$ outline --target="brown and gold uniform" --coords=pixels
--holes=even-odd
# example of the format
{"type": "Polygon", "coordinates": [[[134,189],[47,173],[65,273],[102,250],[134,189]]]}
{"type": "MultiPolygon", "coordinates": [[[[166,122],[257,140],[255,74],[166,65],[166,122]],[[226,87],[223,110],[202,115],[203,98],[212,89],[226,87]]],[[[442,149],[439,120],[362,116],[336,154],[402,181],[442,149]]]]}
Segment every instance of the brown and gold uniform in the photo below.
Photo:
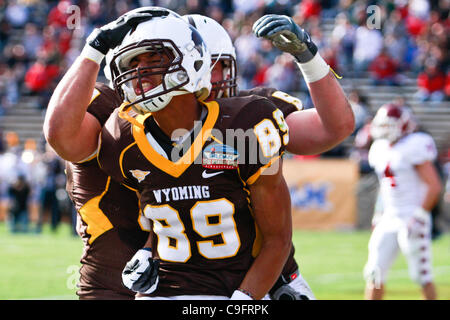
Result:
{"type": "MultiPolygon", "coordinates": [[[[285,119],[288,115],[294,112],[303,110],[303,106],[301,100],[286,93],[273,88],[261,87],[256,87],[249,90],[240,90],[237,96],[243,96],[256,95],[268,98],[270,100],[274,103],[276,107],[281,110],[285,119]]],[[[284,279],[284,282],[289,282],[293,280],[300,275],[298,265],[294,258],[295,252],[294,244],[293,246],[292,244],[291,251],[282,272],[282,275],[284,279]]]]}
{"type": "Polygon", "coordinates": [[[138,191],[140,195],[140,203],[144,216],[152,221],[153,255],[160,260],[158,288],[150,296],[207,295],[230,296],[242,281],[258,252],[257,230],[253,219],[248,187],[282,155],[288,140],[288,130],[281,112],[267,99],[257,96],[220,99],[205,104],[205,116],[194,127],[185,140],[175,143],[156,125],[150,113],[133,117],[126,104],[113,114],[102,129],[101,144],[98,157],[101,167],[114,179],[138,191]]]}
{"type": "MultiPolygon", "coordinates": [[[[84,250],[81,261],[79,290],[76,292],[80,299],[134,299],[135,293],[129,290],[122,284],[121,273],[127,261],[129,261],[136,251],[143,246],[148,236],[148,232],[143,232],[138,223],[139,211],[138,200],[135,192],[115,182],[100,169],[96,157],[77,163],[66,162],[67,183],[66,189],[78,212],[77,231],[84,243],[84,250]]],[[[88,111],[97,118],[102,126],[116,107],[120,105],[120,100],[113,90],[103,84],[97,83],[94,92],[88,111]]]]}

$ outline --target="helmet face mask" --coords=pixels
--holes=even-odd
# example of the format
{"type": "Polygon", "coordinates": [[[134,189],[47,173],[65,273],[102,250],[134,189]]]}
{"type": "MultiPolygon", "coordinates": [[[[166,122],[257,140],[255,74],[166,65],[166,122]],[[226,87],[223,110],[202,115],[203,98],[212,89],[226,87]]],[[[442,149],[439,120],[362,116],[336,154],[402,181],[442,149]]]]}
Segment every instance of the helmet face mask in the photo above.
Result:
{"type": "Polygon", "coordinates": [[[216,63],[222,63],[222,80],[212,81],[211,96],[214,96],[215,98],[228,97],[234,97],[237,93],[237,85],[236,80],[237,74],[236,65],[237,65],[235,57],[230,54],[212,54],[212,64],[214,67],[216,63]]]}
{"type": "Polygon", "coordinates": [[[137,112],[141,114],[159,111],[168,105],[174,96],[183,94],[194,93],[199,100],[205,99],[209,94],[211,87],[210,81],[211,77],[210,71],[211,57],[199,33],[182,19],[178,17],[169,16],[169,17],[156,18],[139,24],[135,30],[126,35],[122,43],[107,59],[110,70],[110,75],[112,83],[123,99],[129,102],[130,106],[137,112]],[[132,60],[144,54],[149,54],[153,57],[149,63],[135,65],[132,60]],[[150,78],[154,79],[159,76],[160,82],[157,86],[145,91],[147,86],[142,85],[150,78]]]}
{"type": "Polygon", "coordinates": [[[181,65],[182,57],[181,53],[171,40],[144,40],[142,42],[126,46],[115,55],[111,63],[111,72],[115,89],[121,94],[122,98],[130,102],[130,106],[134,108],[138,113],[145,113],[149,110],[157,110],[162,103],[170,102],[172,96],[161,97],[181,88],[189,82],[186,70],[181,65]],[[136,56],[147,53],[152,53],[159,56],[158,63],[143,67],[131,68],[130,64],[136,56]],[[161,83],[157,86],[146,92],[143,87],[143,78],[161,75],[161,83]],[[123,55],[128,55],[126,59],[122,59],[120,64],[114,62],[115,60],[123,55]],[[146,107],[142,110],[141,105],[146,107]]]}

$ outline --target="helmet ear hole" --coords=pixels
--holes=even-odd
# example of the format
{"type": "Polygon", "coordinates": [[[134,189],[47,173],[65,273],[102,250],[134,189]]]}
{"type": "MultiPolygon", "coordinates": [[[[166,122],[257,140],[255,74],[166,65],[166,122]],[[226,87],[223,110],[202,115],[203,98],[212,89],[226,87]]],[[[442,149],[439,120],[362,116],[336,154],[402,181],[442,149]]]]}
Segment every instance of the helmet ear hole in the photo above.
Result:
{"type": "Polygon", "coordinates": [[[203,61],[199,60],[198,60],[194,62],[194,69],[197,71],[199,71],[203,65],[203,61]]]}
{"type": "Polygon", "coordinates": [[[188,77],[187,73],[185,71],[181,71],[176,73],[176,77],[177,79],[180,83],[186,81],[186,80],[188,77]]]}

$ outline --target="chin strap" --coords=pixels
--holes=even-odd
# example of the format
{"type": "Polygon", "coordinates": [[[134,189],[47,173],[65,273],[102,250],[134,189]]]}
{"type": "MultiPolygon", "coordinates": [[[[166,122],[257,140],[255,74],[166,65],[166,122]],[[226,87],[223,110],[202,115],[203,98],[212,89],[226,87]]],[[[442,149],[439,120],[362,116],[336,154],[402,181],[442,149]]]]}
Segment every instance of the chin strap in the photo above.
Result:
{"type": "Polygon", "coordinates": [[[197,100],[201,101],[205,101],[209,96],[210,95],[210,91],[208,89],[204,88],[200,89],[202,90],[197,91],[194,93],[197,99],[197,100]]]}
{"type": "Polygon", "coordinates": [[[145,129],[143,124],[137,121],[137,119],[132,115],[130,113],[132,110],[140,114],[143,114],[139,112],[134,108],[131,107],[129,103],[125,102],[119,107],[119,117],[126,120],[132,124],[132,125],[137,126],[143,130],[145,129]]]}

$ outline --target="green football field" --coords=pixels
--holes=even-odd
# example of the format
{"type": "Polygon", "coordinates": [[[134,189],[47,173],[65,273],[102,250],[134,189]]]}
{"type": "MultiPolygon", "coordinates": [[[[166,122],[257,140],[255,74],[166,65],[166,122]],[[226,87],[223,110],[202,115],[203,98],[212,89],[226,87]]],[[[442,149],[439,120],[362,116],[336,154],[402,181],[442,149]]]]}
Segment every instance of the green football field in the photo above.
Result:
{"type": "MultiPolygon", "coordinates": [[[[43,234],[9,234],[5,223],[0,223],[0,299],[30,299],[59,300],[78,299],[75,294],[78,275],[79,260],[82,252],[82,242],[78,237],[72,236],[68,225],[62,225],[55,234],[45,227],[43,234]]],[[[367,243],[370,235],[370,231],[340,232],[328,232],[294,231],[294,242],[296,249],[296,258],[300,265],[301,272],[310,285],[318,299],[337,300],[363,300],[364,282],[362,276],[362,271],[367,255],[367,243]]],[[[450,233],[433,242],[434,268],[435,280],[440,300],[450,300],[450,233]]],[[[419,288],[409,280],[406,264],[403,257],[399,256],[389,275],[386,296],[386,300],[406,300],[421,299],[419,288]]]]}

